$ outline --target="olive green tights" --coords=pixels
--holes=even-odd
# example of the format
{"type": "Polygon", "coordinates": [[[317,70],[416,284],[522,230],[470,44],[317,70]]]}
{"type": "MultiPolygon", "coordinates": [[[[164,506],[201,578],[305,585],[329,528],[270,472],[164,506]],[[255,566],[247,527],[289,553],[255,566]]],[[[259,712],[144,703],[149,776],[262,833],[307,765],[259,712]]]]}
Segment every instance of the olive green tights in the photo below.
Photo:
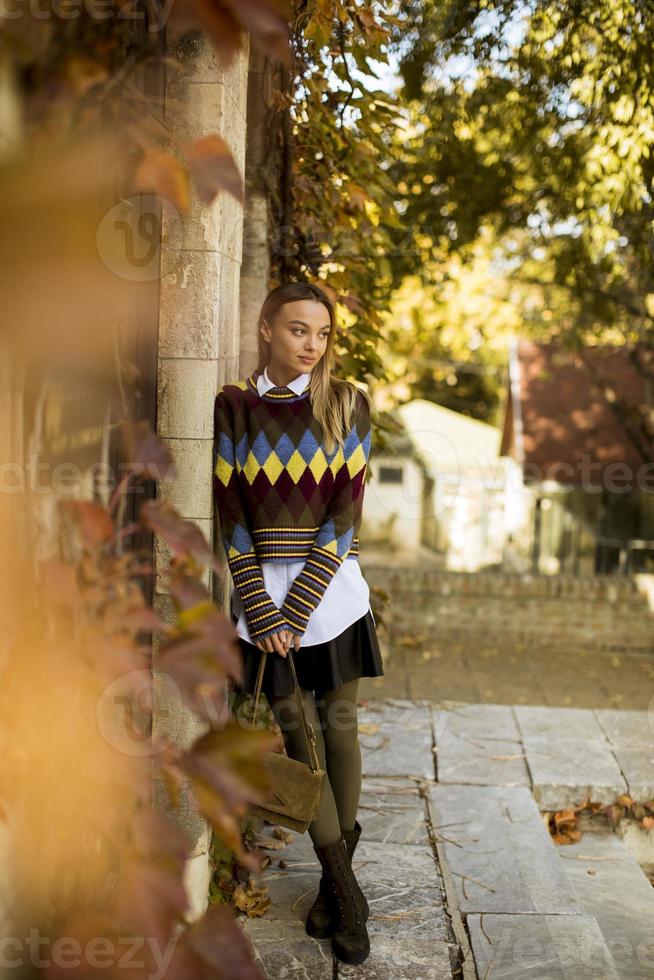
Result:
{"type": "MultiPolygon", "coordinates": [[[[309,824],[308,832],[315,846],[324,846],[339,838],[342,830],[354,829],[360,797],[362,764],[358,737],[357,698],[359,679],[355,678],[336,689],[319,694],[311,690],[300,688],[306,715],[316,734],[316,748],[321,767],[326,773],[318,816],[309,824]]],[[[295,695],[291,694],[271,699],[271,707],[283,735],[287,754],[292,757],[308,764],[309,756],[295,695]]]]}

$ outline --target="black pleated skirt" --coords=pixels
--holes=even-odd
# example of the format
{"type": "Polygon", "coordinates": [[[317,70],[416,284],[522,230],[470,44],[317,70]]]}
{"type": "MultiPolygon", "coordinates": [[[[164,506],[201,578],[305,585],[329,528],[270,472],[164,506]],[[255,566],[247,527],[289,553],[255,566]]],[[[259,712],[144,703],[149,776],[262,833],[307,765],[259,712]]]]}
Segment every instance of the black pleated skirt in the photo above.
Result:
{"type": "MultiPolygon", "coordinates": [[[[304,688],[312,690],[319,695],[327,691],[336,689],[354,678],[384,676],[384,668],[375,626],[370,610],[365,615],[347,627],[337,636],[321,643],[303,646],[297,652],[292,645],[288,655],[293,657],[299,684],[304,688]]],[[[274,652],[266,654],[262,690],[267,698],[284,696],[293,693],[293,680],[287,659],[274,652]]],[[[254,693],[262,652],[258,647],[239,636],[238,641],[242,652],[244,668],[244,681],[242,685],[235,685],[236,691],[254,693]]],[[[236,623],[236,618],[232,613],[232,621],[236,623]]]]}

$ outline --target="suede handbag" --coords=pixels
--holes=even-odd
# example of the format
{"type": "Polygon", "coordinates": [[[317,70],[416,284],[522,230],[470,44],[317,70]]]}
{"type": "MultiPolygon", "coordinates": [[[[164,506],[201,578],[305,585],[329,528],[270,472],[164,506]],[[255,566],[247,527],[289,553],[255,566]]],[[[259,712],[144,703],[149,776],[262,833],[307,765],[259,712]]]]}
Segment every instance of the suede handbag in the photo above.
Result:
{"type": "MultiPolygon", "coordinates": [[[[314,730],[306,715],[292,655],[290,649],[287,657],[292,675],[294,692],[298,704],[300,718],[310,760],[309,764],[291,758],[285,753],[269,751],[264,754],[263,767],[268,774],[273,788],[270,797],[263,801],[250,803],[249,808],[253,814],[271,823],[278,824],[303,834],[317,815],[324,786],[325,772],[320,766],[316,748],[316,738],[314,730]]],[[[253,727],[262,686],[267,653],[262,651],[249,723],[253,727]]]]}

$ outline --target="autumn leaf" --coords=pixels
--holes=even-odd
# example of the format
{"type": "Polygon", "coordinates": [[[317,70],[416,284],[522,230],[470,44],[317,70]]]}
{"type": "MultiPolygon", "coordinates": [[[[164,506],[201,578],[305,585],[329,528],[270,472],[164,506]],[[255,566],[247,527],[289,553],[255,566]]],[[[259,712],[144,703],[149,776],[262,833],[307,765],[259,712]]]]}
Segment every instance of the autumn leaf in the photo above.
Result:
{"type": "Polygon", "coordinates": [[[176,556],[191,556],[201,563],[212,566],[218,574],[222,573],[221,565],[200,528],[192,521],[182,517],[168,501],[164,500],[146,501],[140,509],[140,517],[143,523],[166,541],[176,556]]]}
{"type": "Polygon", "coordinates": [[[164,442],[152,429],[147,421],[121,423],[120,428],[126,447],[129,464],[134,470],[155,479],[172,479],[176,474],[176,468],[170,451],[164,442]]]}
{"type": "Polygon", "coordinates": [[[623,794],[618,797],[616,801],[618,804],[626,808],[630,807],[634,804],[634,800],[627,794],[623,794]]]}
{"type": "Polygon", "coordinates": [[[165,211],[170,213],[170,202],[180,212],[187,214],[190,209],[190,181],[188,172],[181,161],[169,152],[155,147],[147,148],[135,172],[133,181],[135,189],[139,191],[156,193],[161,197],[165,211]]]}
{"type": "Polygon", "coordinates": [[[194,179],[200,199],[206,204],[211,203],[219,192],[224,191],[229,193],[242,204],[244,199],[244,191],[242,179],[233,157],[228,143],[219,134],[211,134],[197,140],[183,144],[182,150],[194,179]]]}
{"type": "Polygon", "coordinates": [[[271,904],[271,898],[267,888],[262,886],[257,887],[250,878],[245,886],[238,884],[233,893],[233,904],[240,910],[246,913],[247,917],[258,917],[265,914],[271,904]]]}
{"type": "Polygon", "coordinates": [[[79,500],[71,501],[60,501],[60,508],[70,515],[77,524],[84,539],[93,546],[100,546],[110,539],[114,532],[114,524],[106,509],[92,502],[79,500]]]}

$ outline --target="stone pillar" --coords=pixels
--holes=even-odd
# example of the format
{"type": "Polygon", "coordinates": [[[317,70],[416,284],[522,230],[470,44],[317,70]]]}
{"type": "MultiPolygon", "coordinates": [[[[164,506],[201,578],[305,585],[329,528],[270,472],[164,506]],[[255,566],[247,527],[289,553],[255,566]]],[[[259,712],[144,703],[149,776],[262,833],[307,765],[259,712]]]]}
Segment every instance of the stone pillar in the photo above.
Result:
{"type": "MultiPolygon", "coordinates": [[[[231,196],[223,193],[209,206],[198,201],[195,192],[191,213],[184,218],[164,218],[161,258],[161,291],[158,366],[157,430],[170,449],[178,470],[177,480],[160,484],[160,497],[169,500],[183,516],[194,520],[212,541],[212,452],[214,396],[218,388],[238,375],[239,341],[239,281],[242,252],[243,207],[231,196]]],[[[244,170],[246,131],[246,102],[249,43],[225,71],[207,39],[198,31],[179,40],[171,54],[182,57],[182,71],[168,69],[165,96],[165,121],[170,132],[181,142],[216,133],[226,138],[241,174],[244,170]]],[[[190,746],[204,729],[204,722],[180,702],[155,666],[156,695],[152,734],[165,734],[182,747],[190,746]]],[[[201,917],[206,906],[210,873],[208,859],[211,831],[205,821],[179,809],[173,815],[195,843],[186,883],[193,910],[188,919],[201,917]]],[[[156,549],[155,606],[166,621],[172,619],[172,608],[165,581],[167,551],[158,543],[156,549]]],[[[159,780],[155,780],[157,804],[167,808],[167,797],[159,780]]]]}

